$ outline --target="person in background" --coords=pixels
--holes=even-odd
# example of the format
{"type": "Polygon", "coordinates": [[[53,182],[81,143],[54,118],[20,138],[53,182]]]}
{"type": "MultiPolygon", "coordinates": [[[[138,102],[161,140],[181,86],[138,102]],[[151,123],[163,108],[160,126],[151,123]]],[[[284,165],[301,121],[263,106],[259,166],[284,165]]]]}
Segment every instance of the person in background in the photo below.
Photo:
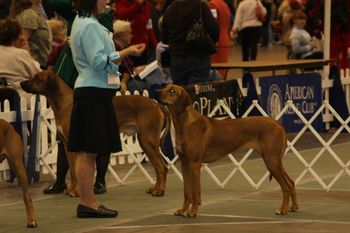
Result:
{"type": "Polygon", "coordinates": [[[8,87],[15,89],[19,94],[21,96],[25,97],[28,103],[30,104],[30,98],[32,95],[27,93],[22,90],[20,86],[20,82],[33,77],[37,73],[41,71],[39,63],[33,58],[27,50],[22,48],[23,44],[20,37],[21,33],[21,28],[19,24],[14,20],[10,18],[5,18],[7,19],[0,20],[0,49],[1,53],[0,60],[0,77],[5,78],[7,83],[8,87]]]}
{"type": "Polygon", "coordinates": [[[292,22],[292,18],[295,12],[302,10],[303,10],[303,6],[300,4],[298,0],[287,0],[282,3],[279,10],[282,22],[283,27],[282,36],[282,42],[289,50],[290,45],[290,41],[289,39],[293,24],[292,22]]]}
{"type": "MultiPolygon", "coordinates": [[[[209,0],[209,7],[211,8],[213,15],[217,22],[220,28],[219,38],[216,44],[217,52],[211,56],[211,63],[223,63],[229,61],[229,51],[232,46],[232,42],[231,42],[229,33],[231,28],[230,20],[231,12],[227,4],[224,0],[209,0]]],[[[224,69],[219,71],[220,75],[225,79],[227,78],[228,69],[224,69]]]]}
{"type": "Polygon", "coordinates": [[[239,32],[241,42],[242,54],[242,60],[245,61],[256,60],[257,56],[257,45],[259,41],[261,28],[262,27],[262,23],[258,18],[256,11],[256,7],[261,7],[262,11],[266,16],[266,10],[262,4],[259,0],[244,0],[239,3],[236,13],[236,16],[234,22],[234,24],[230,33],[232,39],[236,38],[239,32]]]}
{"type": "Polygon", "coordinates": [[[205,82],[209,80],[209,73],[211,68],[210,53],[190,45],[186,41],[186,35],[189,26],[193,24],[194,20],[199,18],[201,12],[201,14],[205,27],[215,44],[218,40],[219,36],[219,27],[209,8],[207,2],[196,0],[192,0],[190,1],[174,1],[167,3],[167,7],[163,15],[163,20],[161,34],[161,39],[164,44],[169,44],[169,50],[171,57],[171,77],[174,84],[181,85],[188,85],[205,82]]]}
{"type": "MultiPolygon", "coordinates": [[[[173,82],[172,81],[171,79],[170,66],[171,65],[170,60],[169,45],[167,44],[165,44],[160,40],[157,45],[156,50],[156,59],[160,68],[162,74],[165,80],[169,83],[173,82]]],[[[158,21],[158,25],[159,31],[161,31],[163,19],[163,16],[161,16],[158,21]]]]}
{"type": "Polygon", "coordinates": [[[155,60],[155,49],[157,44],[157,40],[153,28],[151,13],[151,3],[147,0],[115,0],[116,18],[120,20],[125,20],[131,22],[131,26],[133,34],[131,45],[140,43],[144,43],[146,46],[144,53],[139,57],[132,57],[132,60],[135,66],[139,66],[147,64],[155,60]]]}
{"type": "Polygon", "coordinates": [[[117,217],[118,211],[109,209],[99,203],[96,199],[93,192],[93,183],[95,171],[95,162],[98,153],[108,153],[121,151],[121,144],[118,126],[112,99],[115,95],[116,89],[120,86],[118,68],[121,60],[126,56],[133,55],[138,56],[142,54],[145,48],[145,44],[136,44],[117,52],[108,30],[99,23],[96,17],[100,14],[106,11],[106,0],[74,0],[75,6],[78,13],[73,22],[71,33],[71,47],[74,63],[79,73],[74,86],[73,108],[69,133],[68,151],[77,152],[76,165],[76,171],[77,179],[80,189],[80,200],[77,210],[77,218],[86,218],[117,217]]]}
{"type": "Polygon", "coordinates": [[[50,29],[52,37],[52,46],[51,51],[48,56],[47,66],[48,65],[54,65],[60,53],[63,49],[67,42],[67,39],[65,22],[61,20],[55,19],[51,19],[47,21],[47,23],[50,29]]]}
{"type": "MultiPolygon", "coordinates": [[[[146,69],[144,65],[135,67],[132,61],[129,56],[126,56],[121,62],[119,69],[119,71],[122,75],[121,76],[121,92],[124,93],[128,90],[131,92],[137,90],[140,92],[147,89],[150,93],[150,97],[152,93],[151,93],[153,85],[157,85],[157,88],[163,84],[167,83],[161,73],[154,71],[143,79],[141,80],[139,77],[140,72],[146,69]]],[[[117,20],[113,23],[114,37],[113,35],[116,50],[120,51],[126,48],[130,45],[132,37],[132,31],[131,27],[130,22],[122,20],[117,20]]]]}
{"type": "Polygon", "coordinates": [[[165,0],[150,0],[151,6],[151,10],[152,28],[153,30],[155,35],[158,42],[161,40],[160,35],[160,30],[158,26],[160,17],[163,15],[164,6],[165,4],[165,0]]]}
{"type": "MultiPolygon", "coordinates": [[[[141,92],[146,88],[146,83],[140,80],[136,80],[136,76],[146,67],[143,65],[135,67],[133,62],[129,56],[126,56],[122,61],[119,67],[119,71],[121,74],[121,87],[120,89],[123,94],[128,90],[133,91],[137,90],[141,92]]],[[[117,51],[124,49],[130,45],[133,36],[132,31],[131,25],[129,21],[117,20],[113,23],[114,33],[113,37],[115,46],[117,51]]]]}
{"type": "Polygon", "coordinates": [[[291,50],[294,55],[294,57],[301,59],[322,59],[323,57],[323,52],[318,50],[315,42],[310,35],[304,28],[306,24],[307,19],[307,15],[303,12],[302,11],[298,11],[292,16],[293,28],[291,32],[290,37],[291,50]]]}
{"type": "Polygon", "coordinates": [[[270,26],[272,11],[272,4],[271,0],[262,0],[262,3],[266,10],[266,14],[265,19],[262,26],[261,35],[261,47],[268,47],[270,39],[269,37],[270,33],[270,26]]]}
{"type": "Polygon", "coordinates": [[[48,55],[51,49],[51,37],[48,26],[45,19],[41,13],[41,0],[15,0],[11,9],[10,16],[14,17],[20,25],[22,29],[22,33],[21,35],[24,40],[28,41],[30,52],[33,58],[40,63],[41,68],[46,68],[48,55]]]}

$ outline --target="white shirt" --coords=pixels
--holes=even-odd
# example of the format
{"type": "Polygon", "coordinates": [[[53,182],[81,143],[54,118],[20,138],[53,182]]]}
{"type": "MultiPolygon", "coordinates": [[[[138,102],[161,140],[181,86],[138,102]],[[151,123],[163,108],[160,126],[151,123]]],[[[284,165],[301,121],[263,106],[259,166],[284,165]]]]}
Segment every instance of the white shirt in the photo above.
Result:
{"type": "Polygon", "coordinates": [[[258,20],[256,13],[256,8],[258,3],[262,9],[265,15],[266,15],[266,10],[260,1],[254,0],[245,0],[241,2],[240,3],[237,9],[233,27],[232,30],[237,30],[239,31],[247,27],[255,27],[262,26],[262,22],[258,20]]]}
{"type": "Polygon", "coordinates": [[[31,56],[27,50],[14,47],[15,46],[4,46],[0,45],[1,56],[0,57],[0,77],[5,77],[9,86],[16,89],[20,89],[20,82],[33,77],[37,73],[41,71],[39,63],[31,56]]]}

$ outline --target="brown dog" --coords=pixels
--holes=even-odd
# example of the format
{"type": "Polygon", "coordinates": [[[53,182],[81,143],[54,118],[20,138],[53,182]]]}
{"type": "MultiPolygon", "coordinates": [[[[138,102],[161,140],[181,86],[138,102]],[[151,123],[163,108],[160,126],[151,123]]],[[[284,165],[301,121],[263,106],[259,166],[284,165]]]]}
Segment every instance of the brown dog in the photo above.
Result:
{"type": "Polygon", "coordinates": [[[159,91],[159,100],[167,105],[171,113],[176,133],[176,147],[181,161],[184,184],[184,202],[182,208],[178,209],[175,214],[190,217],[195,217],[199,206],[201,204],[200,185],[200,170],[202,163],[207,163],[215,161],[239,149],[246,148],[252,148],[261,153],[263,159],[270,173],[277,181],[280,185],[283,193],[283,199],[281,207],[276,212],[276,214],[285,214],[289,211],[297,211],[298,207],[294,183],[292,179],[286,173],[282,165],[282,157],[286,147],[286,135],[282,126],[276,121],[269,117],[251,117],[238,119],[218,120],[203,116],[196,111],[188,94],[182,87],[170,84],[168,84],[159,91]],[[288,210],[289,200],[290,196],[292,200],[292,206],[288,210]]]}
{"type": "MultiPolygon", "coordinates": [[[[168,169],[159,151],[159,146],[163,144],[164,139],[170,128],[170,115],[165,108],[149,98],[138,95],[131,95],[129,96],[117,96],[113,98],[113,102],[118,122],[120,133],[124,133],[128,135],[133,135],[137,133],[138,142],[154,167],[156,175],[156,182],[155,186],[146,191],[154,196],[163,196],[165,191],[166,178],[168,169]],[[161,138],[161,133],[164,128],[164,132],[161,138]]],[[[73,95],[73,91],[65,84],[63,80],[50,70],[46,70],[39,73],[32,79],[21,82],[22,89],[30,93],[44,95],[49,103],[54,113],[56,123],[57,127],[65,138],[69,135],[70,121],[72,111],[73,95]]],[[[71,196],[75,196],[79,195],[75,171],[75,156],[67,152],[70,169],[71,179],[71,186],[66,192],[71,196]]],[[[67,141],[63,144],[67,145],[67,141]]]]}
{"type": "Polygon", "coordinates": [[[37,227],[37,223],[33,207],[32,200],[28,191],[28,180],[27,176],[26,171],[23,164],[23,145],[22,141],[20,137],[11,124],[1,119],[0,120],[0,162],[6,157],[11,168],[16,174],[22,189],[24,202],[25,204],[27,216],[27,227],[32,228],[37,227]]]}

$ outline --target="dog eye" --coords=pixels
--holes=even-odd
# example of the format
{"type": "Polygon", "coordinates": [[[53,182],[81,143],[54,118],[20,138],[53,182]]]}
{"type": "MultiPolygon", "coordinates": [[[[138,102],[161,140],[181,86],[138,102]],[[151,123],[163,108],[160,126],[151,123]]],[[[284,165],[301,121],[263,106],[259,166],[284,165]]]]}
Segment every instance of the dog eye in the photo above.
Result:
{"type": "Polygon", "coordinates": [[[175,90],[174,89],[170,89],[169,92],[170,94],[174,94],[175,92],[175,90]]]}

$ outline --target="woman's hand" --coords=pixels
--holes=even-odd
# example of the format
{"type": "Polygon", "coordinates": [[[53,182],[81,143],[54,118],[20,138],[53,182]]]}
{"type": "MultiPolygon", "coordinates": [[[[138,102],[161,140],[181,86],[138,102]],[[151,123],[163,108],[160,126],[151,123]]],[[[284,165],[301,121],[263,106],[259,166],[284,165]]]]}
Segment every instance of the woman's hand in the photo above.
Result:
{"type": "Polygon", "coordinates": [[[140,56],[144,51],[146,47],[147,46],[143,43],[138,44],[132,45],[128,47],[129,51],[129,55],[136,56],[140,56]]]}
{"type": "Polygon", "coordinates": [[[231,40],[237,39],[236,38],[238,34],[238,30],[234,29],[236,30],[231,30],[230,32],[230,36],[231,40]]]}
{"type": "Polygon", "coordinates": [[[120,57],[117,59],[111,61],[116,64],[117,64],[123,59],[127,56],[139,56],[144,52],[146,45],[143,43],[138,44],[132,45],[118,52],[120,57]]]}

